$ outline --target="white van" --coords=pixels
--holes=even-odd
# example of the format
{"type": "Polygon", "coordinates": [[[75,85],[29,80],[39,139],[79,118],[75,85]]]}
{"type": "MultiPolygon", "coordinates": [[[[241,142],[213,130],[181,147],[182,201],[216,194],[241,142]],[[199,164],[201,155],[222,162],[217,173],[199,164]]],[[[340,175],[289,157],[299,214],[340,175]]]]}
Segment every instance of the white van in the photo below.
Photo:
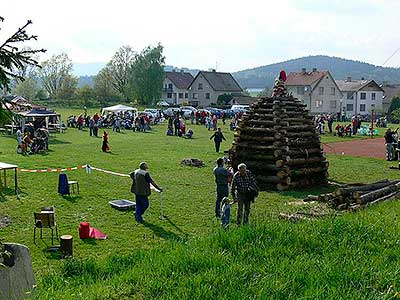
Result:
{"type": "Polygon", "coordinates": [[[248,105],[232,105],[231,109],[234,113],[239,112],[247,112],[249,110],[250,106],[248,105]]]}

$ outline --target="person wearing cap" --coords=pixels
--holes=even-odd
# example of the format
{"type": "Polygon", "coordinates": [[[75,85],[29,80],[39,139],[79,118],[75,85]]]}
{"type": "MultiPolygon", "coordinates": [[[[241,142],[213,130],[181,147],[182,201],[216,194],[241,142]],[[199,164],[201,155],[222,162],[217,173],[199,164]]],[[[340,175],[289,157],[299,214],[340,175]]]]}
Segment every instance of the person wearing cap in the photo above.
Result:
{"type": "Polygon", "coordinates": [[[135,218],[137,222],[141,223],[145,222],[142,216],[149,206],[149,202],[148,197],[151,193],[150,184],[160,191],[162,190],[154,181],[151,177],[148,171],[148,166],[146,162],[141,162],[138,169],[131,173],[130,176],[132,180],[132,185],[131,190],[136,196],[136,203],[135,218]]]}
{"type": "Polygon", "coordinates": [[[238,170],[233,176],[231,192],[234,201],[238,202],[237,219],[237,225],[241,225],[243,218],[243,224],[248,224],[248,222],[250,211],[250,206],[254,199],[254,192],[258,192],[258,187],[254,175],[249,171],[244,163],[238,164],[238,170]],[[243,214],[243,207],[244,209],[244,217],[243,214]]]}
{"type": "Polygon", "coordinates": [[[216,195],[215,211],[215,215],[218,219],[219,218],[221,214],[220,209],[221,211],[221,202],[224,197],[228,197],[229,193],[228,183],[230,174],[228,170],[224,167],[224,158],[219,157],[216,161],[217,165],[213,170],[214,175],[215,177],[216,187],[217,197],[216,195]]]}

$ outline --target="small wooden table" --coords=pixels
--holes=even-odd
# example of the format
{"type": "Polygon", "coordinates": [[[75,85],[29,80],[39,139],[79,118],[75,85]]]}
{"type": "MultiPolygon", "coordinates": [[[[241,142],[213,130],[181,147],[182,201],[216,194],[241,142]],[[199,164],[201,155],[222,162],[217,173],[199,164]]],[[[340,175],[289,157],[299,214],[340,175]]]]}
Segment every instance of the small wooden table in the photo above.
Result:
{"type": "Polygon", "coordinates": [[[17,169],[18,167],[19,166],[6,163],[0,162],[0,193],[2,190],[2,185],[1,174],[1,170],[3,170],[4,182],[4,187],[7,187],[7,175],[6,171],[10,169],[14,169],[14,178],[15,178],[14,182],[15,188],[15,194],[18,195],[18,186],[17,173],[17,169]]]}

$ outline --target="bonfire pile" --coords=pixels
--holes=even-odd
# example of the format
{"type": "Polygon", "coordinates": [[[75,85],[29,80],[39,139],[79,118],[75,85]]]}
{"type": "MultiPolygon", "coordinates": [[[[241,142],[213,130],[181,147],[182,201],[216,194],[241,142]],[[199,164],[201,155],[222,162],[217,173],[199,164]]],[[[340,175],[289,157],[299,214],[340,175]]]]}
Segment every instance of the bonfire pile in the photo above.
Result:
{"type": "Polygon", "coordinates": [[[262,97],[255,103],[251,105],[249,112],[244,114],[239,121],[232,147],[229,152],[233,168],[237,168],[238,163],[245,163],[256,177],[258,185],[263,191],[272,187],[281,190],[306,186],[326,184],[328,175],[328,163],[325,158],[319,136],[314,126],[313,117],[309,115],[305,105],[299,100],[286,93],[284,82],[286,76],[283,70],[275,84],[272,97],[262,97]]]}
{"type": "Polygon", "coordinates": [[[326,203],[333,208],[339,210],[350,209],[352,210],[362,208],[370,204],[392,199],[400,196],[400,180],[388,180],[384,180],[369,184],[352,184],[341,187],[334,192],[320,195],[319,196],[311,195],[302,200],[306,202],[313,201],[317,201],[326,203]]]}

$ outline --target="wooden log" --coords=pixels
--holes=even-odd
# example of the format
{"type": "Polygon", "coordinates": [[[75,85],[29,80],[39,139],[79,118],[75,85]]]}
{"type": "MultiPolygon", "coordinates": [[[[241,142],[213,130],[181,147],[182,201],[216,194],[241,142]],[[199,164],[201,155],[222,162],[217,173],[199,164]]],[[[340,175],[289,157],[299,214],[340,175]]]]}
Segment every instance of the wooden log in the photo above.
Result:
{"type": "Polygon", "coordinates": [[[327,159],[323,157],[312,157],[307,159],[306,158],[290,159],[288,159],[286,164],[290,166],[302,165],[307,164],[311,164],[316,163],[323,162],[327,159]]]}
{"type": "Polygon", "coordinates": [[[295,138],[310,137],[317,136],[317,134],[313,131],[309,131],[307,132],[287,132],[287,137],[290,138],[295,138]]]}
{"type": "Polygon", "coordinates": [[[260,134],[266,134],[275,135],[276,131],[272,128],[263,128],[245,127],[241,127],[239,126],[236,130],[240,132],[252,132],[260,134]]]}
{"type": "Polygon", "coordinates": [[[346,196],[348,196],[355,192],[370,191],[377,190],[379,189],[399,182],[399,180],[391,181],[390,181],[386,179],[386,180],[375,182],[376,183],[358,185],[340,188],[335,192],[339,195],[346,196]]]}
{"type": "Polygon", "coordinates": [[[266,142],[270,142],[272,143],[276,141],[274,137],[265,137],[261,136],[257,137],[258,136],[243,135],[239,135],[241,136],[236,136],[234,137],[234,141],[238,144],[239,142],[246,141],[266,142]]]}
{"type": "Polygon", "coordinates": [[[63,258],[68,257],[73,255],[73,236],[71,235],[62,235],[60,238],[60,251],[63,258]]]}
{"type": "Polygon", "coordinates": [[[281,178],[277,176],[256,176],[257,181],[258,181],[266,183],[280,184],[287,185],[291,183],[290,177],[281,178]]]}
{"type": "Polygon", "coordinates": [[[314,132],[316,130],[314,125],[293,125],[295,126],[291,126],[286,129],[288,132],[292,132],[307,131],[312,131],[314,132]]]}
{"type": "Polygon", "coordinates": [[[399,183],[393,184],[370,192],[366,194],[360,196],[358,204],[365,204],[368,202],[372,202],[372,201],[387,195],[394,192],[398,192],[400,189],[400,181],[399,183]]]}
{"type": "MultiPolygon", "coordinates": [[[[241,142],[237,144],[236,143],[237,149],[247,149],[266,150],[270,150],[272,151],[279,150],[283,152],[285,152],[289,151],[289,147],[287,146],[283,146],[279,148],[278,148],[273,145],[265,145],[253,143],[241,142]]],[[[235,144],[236,142],[232,143],[235,144]]]]}
{"type": "Polygon", "coordinates": [[[309,149],[297,149],[289,150],[288,155],[290,156],[297,157],[299,156],[306,157],[308,160],[310,156],[312,154],[321,154],[322,150],[319,148],[311,148],[309,149]]]}
{"type": "Polygon", "coordinates": [[[290,175],[294,177],[309,176],[312,174],[314,175],[316,173],[324,173],[326,170],[326,168],[322,167],[318,167],[314,168],[303,168],[299,169],[291,170],[290,175]]]}
{"type": "Polygon", "coordinates": [[[317,195],[308,195],[307,197],[303,199],[304,202],[319,201],[319,196],[317,195]]]}

